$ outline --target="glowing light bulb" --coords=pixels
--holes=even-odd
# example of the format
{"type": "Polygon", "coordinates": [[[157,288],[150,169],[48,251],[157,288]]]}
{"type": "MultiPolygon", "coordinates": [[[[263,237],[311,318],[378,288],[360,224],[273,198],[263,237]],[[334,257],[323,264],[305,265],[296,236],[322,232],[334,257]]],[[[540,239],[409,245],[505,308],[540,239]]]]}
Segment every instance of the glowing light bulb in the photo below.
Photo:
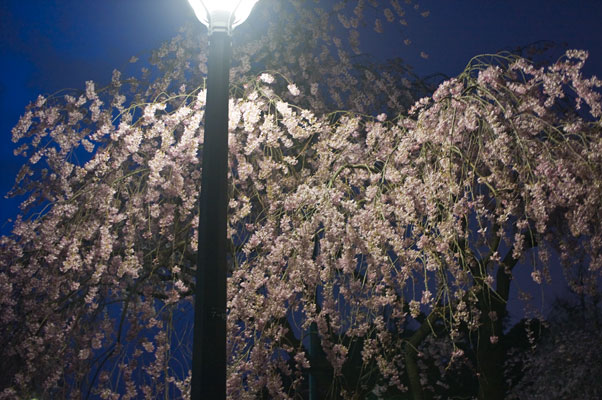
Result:
{"type": "Polygon", "coordinates": [[[258,0],[188,0],[196,15],[200,22],[207,26],[210,34],[216,31],[224,31],[230,34],[233,29],[244,22],[248,17],[253,7],[258,0]]]}

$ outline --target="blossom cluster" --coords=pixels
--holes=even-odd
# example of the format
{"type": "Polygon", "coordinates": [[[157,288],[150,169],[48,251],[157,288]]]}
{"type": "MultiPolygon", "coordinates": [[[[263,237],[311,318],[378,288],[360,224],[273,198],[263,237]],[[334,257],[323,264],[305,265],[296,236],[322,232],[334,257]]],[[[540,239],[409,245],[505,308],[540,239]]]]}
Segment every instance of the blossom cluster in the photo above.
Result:
{"type": "MultiPolygon", "coordinates": [[[[322,61],[295,60],[299,82],[287,81],[286,67],[249,76],[233,93],[229,106],[229,209],[228,236],[231,241],[231,272],[228,279],[228,396],[234,399],[253,399],[266,390],[272,398],[288,399],[303,391],[308,369],[320,363],[307,349],[306,336],[315,329],[337,392],[353,396],[343,377],[352,357],[377,374],[378,387],[407,391],[407,370],[416,359],[407,345],[412,323],[423,326],[436,317],[449,332],[448,352],[460,358],[461,330],[475,331],[491,324],[487,341],[495,345],[504,308],[490,306],[492,296],[509,300],[500,283],[511,279],[514,268],[530,268],[537,283],[547,281],[550,253],[559,252],[569,278],[574,262],[585,259],[594,281],[602,270],[602,153],[600,80],[581,76],[586,53],[572,50],[550,67],[537,69],[523,59],[508,57],[489,64],[476,63],[401,114],[401,92],[387,97],[387,114],[379,106],[377,92],[396,76],[383,74],[357,105],[370,106],[376,118],[357,112],[328,112],[330,101],[345,103],[338,90],[355,79],[351,74],[322,93],[310,77],[302,76],[322,61]]],[[[19,175],[15,193],[28,194],[11,236],[1,237],[0,274],[0,365],[8,379],[0,398],[37,393],[76,398],[91,392],[105,399],[120,397],[117,382],[123,382],[122,398],[186,396],[190,379],[187,369],[177,372],[178,333],[173,316],[190,309],[196,265],[199,178],[203,144],[204,86],[171,87],[187,75],[185,39],[179,38],[158,52],[158,68],[172,71],[127,103],[125,86],[141,84],[122,80],[118,72],[105,92],[88,83],[83,94],[70,94],[61,99],[39,97],[12,132],[27,162],[19,175]]],[[[570,281],[576,289],[588,290],[583,279],[570,281]]],[[[444,357],[435,352],[430,356],[440,368],[444,357]]],[[[232,74],[245,76],[245,61],[232,74]]],[[[343,92],[353,100],[354,90],[343,92]]]]}

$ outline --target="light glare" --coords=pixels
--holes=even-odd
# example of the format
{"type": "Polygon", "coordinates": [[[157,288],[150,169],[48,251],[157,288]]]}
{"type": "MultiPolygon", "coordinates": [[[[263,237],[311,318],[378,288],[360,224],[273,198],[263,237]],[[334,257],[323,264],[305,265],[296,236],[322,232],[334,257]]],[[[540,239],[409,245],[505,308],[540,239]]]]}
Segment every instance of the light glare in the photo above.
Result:
{"type": "Polygon", "coordinates": [[[188,0],[196,15],[200,22],[201,22],[212,30],[214,28],[220,28],[224,27],[229,31],[241,24],[247,19],[251,11],[257,0],[188,0]]]}

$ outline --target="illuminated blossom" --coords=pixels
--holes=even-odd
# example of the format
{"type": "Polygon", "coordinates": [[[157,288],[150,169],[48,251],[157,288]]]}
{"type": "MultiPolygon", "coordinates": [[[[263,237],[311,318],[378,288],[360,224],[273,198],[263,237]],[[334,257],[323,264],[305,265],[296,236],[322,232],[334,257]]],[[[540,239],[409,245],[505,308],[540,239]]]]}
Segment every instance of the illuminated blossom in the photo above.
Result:
{"type": "MultiPolygon", "coordinates": [[[[462,334],[483,338],[488,346],[500,345],[508,293],[495,291],[500,281],[510,285],[515,266],[544,259],[555,249],[568,272],[576,255],[590,262],[570,285],[586,291],[602,270],[601,194],[600,81],[582,78],[581,69],[587,53],[570,52],[553,65],[536,71],[526,60],[499,57],[494,68],[477,59],[463,74],[444,83],[416,103],[408,93],[411,77],[377,71],[358,72],[340,40],[323,39],[335,17],[349,30],[348,43],[358,50],[361,44],[354,30],[365,16],[362,3],[347,11],[345,1],[333,15],[316,11],[298,13],[301,34],[323,43],[301,58],[297,47],[279,46],[282,42],[246,43],[232,70],[229,134],[229,239],[227,317],[228,339],[228,398],[236,399],[301,397],[308,369],[321,365],[309,356],[304,337],[311,333],[318,340],[337,391],[349,393],[344,368],[356,350],[364,370],[374,371],[378,384],[364,379],[366,395],[377,387],[405,391],[408,364],[460,357],[462,334]],[[268,61],[281,51],[274,74],[252,70],[251,54],[268,61]],[[446,333],[447,348],[428,352],[433,326],[446,333]],[[414,337],[420,351],[412,352],[407,340],[423,330],[429,338],[414,337]],[[501,299],[495,309],[485,299],[501,299]],[[320,86],[310,80],[320,75],[320,86]]],[[[102,398],[118,397],[116,382],[123,382],[125,398],[187,396],[190,372],[171,369],[187,346],[174,320],[192,307],[198,235],[198,198],[206,97],[203,75],[206,48],[198,49],[198,36],[183,34],[156,52],[158,78],[127,79],[117,70],[104,92],[89,82],[84,92],[59,99],[37,99],[13,129],[13,140],[23,145],[17,152],[28,159],[18,178],[16,194],[24,193],[23,215],[15,220],[12,235],[0,238],[0,331],[7,342],[0,351],[0,364],[12,387],[1,392],[3,397],[27,396],[31,387],[78,397],[82,388],[102,398]],[[79,161],[81,150],[97,151],[79,161]]],[[[545,283],[546,270],[536,268],[531,277],[545,283]]],[[[389,2],[398,15],[404,14],[397,1],[389,2]]]]}

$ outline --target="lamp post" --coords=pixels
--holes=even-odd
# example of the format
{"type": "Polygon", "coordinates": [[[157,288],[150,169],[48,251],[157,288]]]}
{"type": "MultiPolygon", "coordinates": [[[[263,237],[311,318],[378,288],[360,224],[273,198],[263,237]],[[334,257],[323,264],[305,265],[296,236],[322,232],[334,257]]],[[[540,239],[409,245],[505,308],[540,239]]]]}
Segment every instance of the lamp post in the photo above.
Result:
{"type": "Polygon", "coordinates": [[[202,155],[202,170],[200,200],[198,253],[195,294],[195,307],[191,388],[191,400],[219,400],[226,398],[226,288],[227,268],[226,261],[228,186],[227,178],[229,78],[232,30],[246,20],[257,0],[188,0],[197,17],[209,30],[209,47],[204,139],[202,155]]]}

